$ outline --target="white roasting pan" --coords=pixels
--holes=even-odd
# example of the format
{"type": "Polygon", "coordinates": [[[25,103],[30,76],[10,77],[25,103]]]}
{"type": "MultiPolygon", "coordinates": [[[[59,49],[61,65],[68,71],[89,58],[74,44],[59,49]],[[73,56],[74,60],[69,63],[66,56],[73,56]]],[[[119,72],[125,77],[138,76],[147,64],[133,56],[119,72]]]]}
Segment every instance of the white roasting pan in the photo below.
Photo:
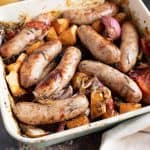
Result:
{"type": "MultiPolygon", "coordinates": [[[[130,112],[114,117],[107,119],[101,120],[79,127],[76,128],[63,131],[63,132],[51,134],[49,135],[37,138],[33,138],[25,137],[21,135],[20,130],[17,123],[12,114],[12,113],[10,105],[10,101],[13,100],[9,92],[5,79],[5,73],[3,63],[1,57],[0,60],[0,104],[1,112],[4,124],[5,127],[7,131],[12,137],[21,142],[22,142],[35,145],[37,147],[43,147],[54,144],[58,143],[75,138],[95,132],[102,130],[122,121],[142,114],[150,112],[150,106],[147,106],[135,111],[130,112]]],[[[27,0],[25,1],[19,2],[7,5],[0,7],[0,21],[18,21],[18,17],[22,14],[27,14],[32,17],[33,17],[43,12],[44,12],[52,10],[61,10],[68,9],[71,7],[75,8],[76,7],[87,7],[96,1],[102,3],[105,1],[103,0],[92,0],[94,1],[86,0],[71,0],[73,1],[68,7],[67,3],[68,4],[65,0],[27,0]]],[[[131,12],[135,19],[139,28],[140,29],[144,30],[146,28],[150,29],[150,13],[141,0],[128,0],[128,3],[124,4],[125,5],[130,9],[126,9],[131,12]]]]}

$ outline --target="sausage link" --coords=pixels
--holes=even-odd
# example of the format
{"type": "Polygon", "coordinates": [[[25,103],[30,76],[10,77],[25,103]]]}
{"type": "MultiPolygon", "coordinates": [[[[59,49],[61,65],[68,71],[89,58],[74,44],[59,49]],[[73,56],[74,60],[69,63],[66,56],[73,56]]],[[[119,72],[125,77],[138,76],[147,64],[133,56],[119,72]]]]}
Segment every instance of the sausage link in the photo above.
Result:
{"type": "Polygon", "coordinates": [[[27,88],[37,83],[39,80],[46,66],[60,53],[62,49],[62,45],[60,41],[56,40],[54,41],[52,41],[48,42],[44,45],[35,50],[23,63],[20,69],[20,82],[23,87],[27,88]]]}
{"type": "Polygon", "coordinates": [[[135,28],[130,22],[127,22],[123,24],[122,29],[122,35],[121,39],[122,38],[120,50],[121,50],[121,57],[120,61],[117,66],[119,69],[121,71],[125,73],[131,70],[136,63],[137,57],[139,52],[138,39],[138,34],[135,28]]]}
{"type": "Polygon", "coordinates": [[[86,60],[88,61],[82,61],[79,66],[79,70],[82,72],[92,75],[96,75],[100,80],[101,81],[113,91],[117,93],[119,95],[123,97],[124,97],[127,102],[139,102],[142,98],[142,93],[141,91],[135,82],[130,78],[126,75],[115,69],[109,66],[99,62],[94,61],[90,61],[86,60]]]}
{"type": "Polygon", "coordinates": [[[81,25],[78,29],[78,35],[82,43],[89,49],[92,54],[96,59],[101,61],[107,64],[112,64],[120,61],[120,51],[114,44],[109,41],[105,39],[100,35],[91,27],[87,25],[81,25]]]}
{"type": "Polygon", "coordinates": [[[71,22],[72,23],[81,25],[82,24],[90,24],[96,20],[102,18],[104,16],[111,16],[115,15],[118,11],[118,7],[113,3],[108,3],[108,2],[101,5],[97,6],[93,8],[77,9],[68,10],[63,12],[63,16],[64,18],[68,18],[71,22]]]}
{"type": "Polygon", "coordinates": [[[52,101],[53,102],[49,105],[46,105],[37,103],[29,102],[18,102],[14,108],[13,110],[16,117],[22,122],[26,124],[33,125],[51,124],[54,123],[63,121],[74,118],[75,117],[81,114],[85,113],[88,107],[89,103],[85,95],[79,95],[66,99],[62,100],[58,100],[52,101]]]}
{"type": "Polygon", "coordinates": [[[65,52],[64,55],[59,64],[54,71],[53,71],[48,75],[47,75],[45,79],[40,82],[36,87],[33,93],[34,93],[35,97],[48,97],[58,91],[67,86],[70,81],[72,78],[76,70],[77,66],[80,61],[81,57],[81,53],[80,50],[74,47],[68,47],[65,52]]]}
{"type": "Polygon", "coordinates": [[[50,22],[50,16],[45,14],[42,14],[40,15],[36,18],[31,21],[32,22],[27,23],[27,24],[31,23],[29,24],[34,24],[34,27],[25,26],[23,30],[22,28],[22,31],[21,31],[13,38],[4,44],[0,49],[0,55],[4,57],[11,57],[11,56],[19,54],[22,50],[23,51],[26,46],[31,42],[36,39],[37,39],[43,35],[45,31],[44,30],[46,29],[42,28],[37,29],[37,24],[40,24],[41,28],[43,26],[49,26],[50,22]]]}

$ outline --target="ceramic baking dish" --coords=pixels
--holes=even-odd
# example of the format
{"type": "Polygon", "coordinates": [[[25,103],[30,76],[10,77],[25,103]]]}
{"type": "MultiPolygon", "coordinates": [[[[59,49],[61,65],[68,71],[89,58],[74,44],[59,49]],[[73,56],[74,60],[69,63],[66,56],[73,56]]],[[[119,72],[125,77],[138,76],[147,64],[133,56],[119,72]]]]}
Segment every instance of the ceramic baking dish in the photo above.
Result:
{"type": "MultiPolygon", "coordinates": [[[[17,123],[13,116],[11,111],[10,102],[13,100],[9,93],[7,85],[5,79],[5,74],[2,60],[0,57],[0,102],[1,112],[4,124],[7,131],[11,136],[17,140],[25,143],[32,144],[38,147],[41,147],[50,145],[65,141],[71,139],[85,135],[102,130],[122,121],[142,114],[150,112],[150,106],[145,107],[138,110],[127,113],[111,118],[97,121],[77,128],[66,130],[62,132],[49,135],[43,137],[35,138],[23,137],[20,133],[17,123]]],[[[39,13],[48,11],[53,10],[60,10],[67,9],[71,7],[87,7],[93,2],[97,1],[102,3],[105,0],[92,0],[94,1],[86,0],[80,0],[76,1],[74,0],[68,7],[68,3],[64,0],[55,1],[51,0],[26,0],[28,1],[19,2],[0,7],[0,21],[17,21],[19,16],[22,14],[27,14],[33,17],[39,14],[39,13]]],[[[134,18],[135,18],[140,29],[146,29],[144,28],[150,29],[150,13],[141,0],[129,0],[127,4],[128,8],[130,9],[132,14],[134,14],[134,18]]]]}

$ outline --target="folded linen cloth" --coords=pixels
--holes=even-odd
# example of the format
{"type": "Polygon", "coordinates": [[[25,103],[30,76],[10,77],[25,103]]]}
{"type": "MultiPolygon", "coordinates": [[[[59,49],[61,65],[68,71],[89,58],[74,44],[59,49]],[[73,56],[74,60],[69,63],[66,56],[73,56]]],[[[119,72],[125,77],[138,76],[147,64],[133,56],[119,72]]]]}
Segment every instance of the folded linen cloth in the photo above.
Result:
{"type": "Polygon", "coordinates": [[[133,119],[128,120],[122,123],[107,131],[103,133],[102,138],[101,145],[99,150],[150,150],[150,113],[146,113],[148,114],[142,115],[133,119]]]}

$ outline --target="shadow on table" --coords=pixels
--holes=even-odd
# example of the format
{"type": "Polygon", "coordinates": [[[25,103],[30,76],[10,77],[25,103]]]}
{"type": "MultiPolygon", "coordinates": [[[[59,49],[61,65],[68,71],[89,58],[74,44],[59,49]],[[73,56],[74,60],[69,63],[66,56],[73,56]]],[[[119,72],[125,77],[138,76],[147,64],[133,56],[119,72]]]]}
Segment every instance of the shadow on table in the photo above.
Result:
{"type": "Polygon", "coordinates": [[[21,143],[19,144],[20,150],[98,150],[100,145],[101,133],[96,133],[82,137],[72,140],[68,141],[58,144],[44,148],[40,149],[36,148],[26,144],[21,144],[21,143]]]}

